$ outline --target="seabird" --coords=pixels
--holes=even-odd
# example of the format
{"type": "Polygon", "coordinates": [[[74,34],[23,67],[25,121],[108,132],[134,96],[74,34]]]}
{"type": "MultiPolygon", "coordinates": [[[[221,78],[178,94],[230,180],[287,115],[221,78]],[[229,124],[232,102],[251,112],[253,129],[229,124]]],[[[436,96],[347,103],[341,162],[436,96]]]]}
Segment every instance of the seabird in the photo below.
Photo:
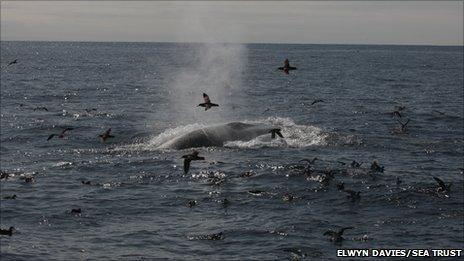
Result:
{"type": "Polygon", "coordinates": [[[49,138],[48,136],[47,141],[51,139],[55,136],[58,136],[60,138],[64,138],[65,133],[68,131],[73,130],[73,128],[71,127],[69,127],[65,129],[60,133],[58,134],[53,134],[49,135],[49,138]]]}
{"type": "Polygon", "coordinates": [[[300,160],[300,162],[303,161],[307,161],[308,163],[308,164],[304,169],[304,174],[309,175],[311,174],[312,170],[312,164],[314,164],[316,160],[318,160],[317,156],[316,158],[315,156],[312,160],[308,159],[304,159],[300,160]]]}
{"type": "Polygon", "coordinates": [[[73,209],[69,212],[72,214],[79,214],[83,211],[80,210],[82,209],[80,208],[76,209],[73,209]]]}
{"type": "Polygon", "coordinates": [[[402,182],[402,180],[398,177],[396,177],[396,185],[399,186],[402,182]]]}
{"type": "Polygon", "coordinates": [[[398,123],[399,122],[401,126],[401,132],[405,132],[406,130],[407,124],[409,123],[410,119],[407,119],[406,123],[404,123],[401,121],[397,119],[398,123]]]}
{"type": "Polygon", "coordinates": [[[375,159],[371,165],[370,170],[374,172],[382,172],[384,171],[384,167],[379,165],[379,164],[375,159]]]}
{"type": "Polygon", "coordinates": [[[198,156],[199,152],[195,150],[190,154],[184,155],[180,158],[184,158],[184,166],[183,164],[184,169],[184,173],[187,174],[189,170],[190,166],[190,162],[194,160],[205,160],[205,158],[203,157],[198,156]]]}
{"type": "Polygon", "coordinates": [[[354,202],[360,200],[360,193],[362,193],[358,191],[358,192],[352,190],[346,189],[344,190],[343,191],[348,194],[348,198],[350,198],[352,202],[354,202]]]}
{"type": "Polygon", "coordinates": [[[317,99],[315,100],[310,104],[313,105],[320,102],[324,102],[325,104],[325,101],[321,99],[317,99]]]}
{"type": "Polygon", "coordinates": [[[342,228],[338,231],[329,230],[324,233],[323,235],[329,236],[330,241],[335,242],[340,242],[344,240],[344,239],[342,236],[344,231],[348,229],[352,229],[355,227],[345,227],[343,228],[342,228]]]}
{"type": "Polygon", "coordinates": [[[260,196],[264,193],[266,192],[258,189],[252,189],[254,190],[250,190],[247,192],[253,195],[260,196]]]}
{"type": "Polygon", "coordinates": [[[396,116],[400,118],[402,117],[401,113],[397,110],[396,110],[392,112],[391,113],[392,116],[396,116]]]}
{"type": "Polygon", "coordinates": [[[218,232],[220,233],[207,235],[200,237],[200,239],[215,240],[220,240],[224,238],[223,233],[224,232],[218,232]]]}
{"type": "Polygon", "coordinates": [[[352,168],[358,168],[364,163],[359,163],[356,161],[354,159],[350,165],[352,168]]]}
{"type": "Polygon", "coordinates": [[[33,109],[34,111],[39,110],[49,111],[48,110],[47,108],[43,106],[44,107],[37,107],[33,109]]]}
{"type": "Polygon", "coordinates": [[[209,109],[214,106],[220,106],[217,104],[211,103],[211,102],[208,95],[205,93],[203,93],[204,103],[201,103],[197,106],[204,107],[205,107],[205,111],[209,109]]]}
{"type": "Polygon", "coordinates": [[[225,207],[229,206],[230,202],[227,198],[223,198],[225,199],[221,201],[222,206],[225,207]]]}
{"type": "Polygon", "coordinates": [[[296,197],[288,193],[286,194],[282,197],[283,201],[287,201],[289,202],[293,201],[296,197]]]}
{"type": "Polygon", "coordinates": [[[282,70],[283,71],[287,74],[289,74],[290,69],[291,70],[295,70],[298,68],[290,66],[289,61],[290,60],[286,59],[285,58],[284,65],[283,67],[278,67],[278,70],[282,70]]]}
{"type": "Polygon", "coordinates": [[[9,62],[7,66],[9,66],[15,64],[16,64],[18,59],[16,59],[14,60],[10,62],[9,62]]]}
{"type": "Polygon", "coordinates": [[[26,176],[19,178],[22,179],[26,182],[29,183],[34,181],[34,177],[32,176],[26,176]]]}
{"type": "Polygon", "coordinates": [[[10,176],[11,175],[3,171],[0,171],[0,179],[8,179],[10,176]]]}
{"type": "Polygon", "coordinates": [[[338,182],[337,185],[337,189],[340,190],[344,190],[344,182],[338,182]]]}
{"type": "Polygon", "coordinates": [[[194,207],[195,205],[196,207],[197,201],[195,200],[190,200],[189,202],[188,200],[187,206],[190,208],[194,207]]]}
{"type": "Polygon", "coordinates": [[[14,228],[15,227],[10,227],[8,230],[4,229],[0,229],[0,235],[5,235],[12,236],[12,235],[14,228]]]}
{"type": "Polygon", "coordinates": [[[324,174],[322,177],[321,182],[324,186],[328,185],[330,181],[334,178],[334,175],[332,170],[326,170],[325,169],[324,174]]]}
{"type": "Polygon", "coordinates": [[[299,161],[305,161],[309,163],[307,164],[314,164],[316,160],[319,160],[317,159],[319,158],[315,157],[312,159],[308,159],[306,158],[299,161]]]}
{"type": "Polygon", "coordinates": [[[3,199],[16,199],[17,197],[15,194],[11,196],[4,196],[3,199]]]}
{"type": "Polygon", "coordinates": [[[277,129],[272,129],[268,132],[271,133],[271,137],[273,140],[276,136],[276,133],[279,137],[284,138],[282,134],[281,133],[281,129],[279,128],[275,128],[277,129]]]}
{"type": "Polygon", "coordinates": [[[102,140],[102,142],[104,142],[107,140],[105,139],[112,138],[116,137],[110,134],[111,130],[111,128],[109,128],[109,129],[104,132],[104,133],[99,135],[99,136],[102,140]]]}
{"type": "Polygon", "coordinates": [[[436,177],[433,177],[433,178],[438,184],[438,186],[437,191],[440,192],[449,192],[450,190],[450,186],[451,188],[452,183],[449,183],[449,185],[446,185],[443,180],[440,179],[436,177]]]}
{"type": "Polygon", "coordinates": [[[91,185],[91,181],[81,181],[82,184],[87,185],[91,185]]]}

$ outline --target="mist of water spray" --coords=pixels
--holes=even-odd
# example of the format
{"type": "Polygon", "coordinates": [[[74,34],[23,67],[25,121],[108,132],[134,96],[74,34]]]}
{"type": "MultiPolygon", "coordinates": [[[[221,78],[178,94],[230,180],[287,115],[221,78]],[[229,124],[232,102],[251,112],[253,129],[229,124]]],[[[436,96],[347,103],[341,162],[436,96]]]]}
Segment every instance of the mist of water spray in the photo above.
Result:
{"type": "Polygon", "coordinates": [[[205,43],[207,44],[193,44],[195,58],[190,62],[189,67],[182,69],[174,74],[170,86],[170,95],[173,101],[174,108],[183,121],[210,123],[215,122],[222,122],[233,119],[238,117],[238,107],[243,106],[243,85],[242,78],[246,65],[246,49],[243,45],[233,44],[205,43]],[[203,102],[202,93],[207,93],[213,103],[218,103],[220,107],[214,107],[207,111],[197,105],[203,102]]]}
{"type": "MultiPolygon", "coordinates": [[[[171,108],[174,112],[176,122],[185,124],[198,122],[207,124],[225,122],[240,118],[239,111],[245,106],[243,78],[246,72],[247,58],[247,49],[245,44],[234,44],[218,43],[211,32],[204,26],[207,22],[199,15],[209,11],[203,6],[198,6],[189,9],[182,16],[183,27],[188,33],[200,36],[204,43],[188,44],[188,49],[183,49],[185,53],[183,67],[176,71],[171,73],[168,84],[171,108]],[[198,107],[198,104],[203,103],[203,93],[207,93],[213,103],[217,103],[220,107],[214,107],[207,111],[202,107],[198,107]]],[[[235,42],[240,42],[238,38],[235,42]]]]}

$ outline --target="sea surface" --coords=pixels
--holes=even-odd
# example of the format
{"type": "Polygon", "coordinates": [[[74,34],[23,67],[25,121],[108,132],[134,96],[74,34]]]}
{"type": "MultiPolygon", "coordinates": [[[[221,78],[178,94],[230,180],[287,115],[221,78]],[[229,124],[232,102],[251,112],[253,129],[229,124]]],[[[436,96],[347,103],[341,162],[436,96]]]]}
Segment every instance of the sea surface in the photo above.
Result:
{"type": "Polygon", "coordinates": [[[464,249],[463,118],[463,47],[355,45],[219,44],[38,42],[1,42],[1,171],[10,175],[1,181],[1,229],[15,228],[12,236],[0,236],[1,260],[138,260],[142,259],[185,260],[285,260],[290,259],[335,260],[337,249],[387,248],[392,249],[464,249]],[[160,149],[160,145],[191,131],[227,122],[240,122],[281,128],[284,138],[271,139],[269,134],[246,140],[227,141],[220,147],[196,148],[205,161],[192,161],[189,173],[184,173],[182,156],[193,150],[160,149]],[[342,243],[331,242],[323,232],[354,226],[344,231],[342,243]],[[220,105],[207,111],[197,105],[203,102],[202,92],[220,105]],[[286,57],[297,69],[286,74],[278,69],[286,57]],[[434,176],[453,184],[448,192],[439,191],[434,176]],[[343,181],[345,190],[361,191],[359,200],[349,198],[347,193],[336,186],[343,181]],[[99,136],[109,128],[115,137],[102,142],[99,136]],[[50,134],[58,133],[71,126],[62,139],[56,136],[47,141],[50,134]],[[370,170],[374,160],[384,168],[383,172],[370,170]],[[318,158],[312,165],[300,160],[318,158]],[[351,167],[353,161],[362,163],[360,167],[351,167]],[[409,122],[402,131],[398,121],[405,123],[409,122]],[[70,213],[79,207],[82,213],[70,213]],[[17,199],[4,199],[15,194],[17,199]]]}

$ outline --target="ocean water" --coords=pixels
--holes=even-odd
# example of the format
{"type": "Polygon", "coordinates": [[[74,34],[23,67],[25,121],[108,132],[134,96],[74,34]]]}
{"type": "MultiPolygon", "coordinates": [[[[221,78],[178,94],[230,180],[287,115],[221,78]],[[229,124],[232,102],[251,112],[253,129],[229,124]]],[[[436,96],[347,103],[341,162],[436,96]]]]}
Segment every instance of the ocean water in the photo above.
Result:
{"type": "Polygon", "coordinates": [[[13,236],[0,236],[2,260],[46,260],[107,259],[238,260],[336,259],[336,250],[343,248],[430,248],[462,249],[464,228],[463,155],[463,47],[250,44],[246,45],[146,43],[20,42],[1,42],[1,170],[11,176],[1,180],[1,228],[15,227],[13,236]],[[227,141],[223,147],[196,148],[206,161],[194,161],[188,174],[183,173],[181,156],[193,150],[160,149],[160,145],[197,129],[236,121],[281,128],[284,139],[271,139],[268,134],[249,140],[227,141]],[[355,227],[344,232],[342,244],[330,242],[323,232],[349,226],[355,227]],[[347,189],[361,192],[361,200],[353,201],[336,187],[341,181],[347,189]],[[200,107],[203,92],[220,105],[207,111],[200,107]],[[286,57],[297,69],[287,75],[277,69],[286,57]],[[439,192],[434,177],[453,183],[449,192],[439,192]],[[97,136],[109,128],[115,137],[103,143],[97,136]],[[375,159],[385,168],[383,172],[372,173],[369,166],[375,159]],[[48,141],[49,134],[61,132],[65,127],[73,127],[63,138],[55,137],[48,141]],[[307,170],[306,162],[300,160],[315,157],[319,159],[307,170]],[[396,106],[404,106],[400,118],[391,114],[396,106]],[[350,166],[352,160],[363,163],[358,169],[350,166]],[[409,123],[403,132],[397,128],[409,119],[409,123]],[[33,176],[33,182],[25,182],[25,176],[33,176]],[[196,206],[187,207],[190,200],[196,200],[196,206]],[[69,212],[78,208],[82,210],[81,214],[69,212]],[[316,98],[324,101],[310,105],[316,98]],[[14,194],[17,199],[3,199],[14,194]],[[17,64],[7,64],[17,58],[17,64]],[[263,193],[249,193],[256,189],[263,193]]]}

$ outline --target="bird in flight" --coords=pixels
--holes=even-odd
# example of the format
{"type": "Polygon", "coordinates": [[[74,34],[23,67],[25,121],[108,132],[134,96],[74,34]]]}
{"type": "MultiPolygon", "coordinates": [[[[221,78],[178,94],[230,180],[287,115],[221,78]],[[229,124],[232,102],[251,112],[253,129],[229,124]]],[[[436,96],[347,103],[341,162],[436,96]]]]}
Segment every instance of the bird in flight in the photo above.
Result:
{"type": "Polygon", "coordinates": [[[65,129],[60,133],[58,134],[53,134],[49,135],[49,138],[48,136],[47,141],[51,139],[56,136],[58,136],[58,138],[64,138],[65,133],[68,131],[73,130],[73,128],[71,127],[69,127],[65,129]]]}
{"type": "Polygon", "coordinates": [[[184,163],[183,168],[184,166],[184,172],[187,174],[189,170],[190,166],[190,162],[194,160],[205,160],[205,158],[203,157],[198,156],[199,152],[195,150],[190,154],[184,155],[180,158],[184,158],[184,163]]]}
{"type": "Polygon", "coordinates": [[[209,109],[214,106],[220,106],[217,104],[211,103],[209,96],[205,93],[203,93],[204,103],[201,103],[197,106],[204,107],[205,107],[205,111],[209,109]]]}
{"type": "Polygon", "coordinates": [[[271,133],[271,137],[272,139],[276,138],[276,133],[279,137],[284,138],[282,134],[281,133],[281,129],[277,128],[275,129],[271,129],[269,132],[271,133]]]}
{"type": "Polygon", "coordinates": [[[313,105],[320,102],[325,102],[325,101],[321,99],[317,99],[315,100],[310,104],[313,105]]]}
{"type": "Polygon", "coordinates": [[[438,183],[438,186],[437,191],[440,192],[449,192],[450,190],[450,186],[451,188],[452,183],[449,183],[447,186],[444,181],[439,178],[435,177],[432,178],[438,183]]]}
{"type": "Polygon", "coordinates": [[[18,59],[16,59],[14,60],[10,62],[9,62],[7,66],[9,66],[15,64],[16,64],[18,59]]]}

